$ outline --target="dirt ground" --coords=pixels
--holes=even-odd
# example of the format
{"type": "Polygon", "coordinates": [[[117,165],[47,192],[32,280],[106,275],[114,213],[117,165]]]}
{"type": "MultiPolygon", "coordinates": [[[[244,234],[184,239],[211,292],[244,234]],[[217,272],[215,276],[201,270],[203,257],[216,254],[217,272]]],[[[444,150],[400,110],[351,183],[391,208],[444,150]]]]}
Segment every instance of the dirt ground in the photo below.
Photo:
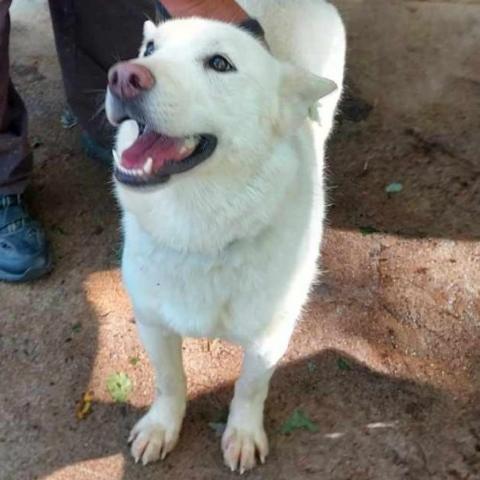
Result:
{"type": "MultiPolygon", "coordinates": [[[[480,6],[478,1],[337,0],[349,32],[347,92],[329,153],[330,214],[322,259],[323,274],[284,360],[274,377],[266,409],[266,425],[272,446],[267,464],[244,476],[253,479],[416,480],[431,479],[480,480],[480,165],[478,157],[480,146],[480,6]],[[301,409],[317,426],[316,431],[298,430],[286,435],[280,429],[295,409],[301,409]],[[396,181],[404,187],[397,193],[386,193],[386,187],[396,181]]],[[[152,373],[138,340],[129,303],[123,291],[118,270],[120,239],[117,208],[112,197],[108,170],[84,157],[80,150],[77,129],[63,130],[59,119],[65,103],[44,0],[16,0],[13,12],[13,74],[31,113],[31,136],[37,158],[31,195],[34,208],[45,224],[56,253],[56,269],[48,278],[26,286],[0,285],[0,480],[171,479],[223,480],[236,477],[222,465],[217,431],[209,424],[223,421],[241,358],[239,350],[223,342],[187,341],[183,350],[189,385],[189,407],[179,447],[162,463],[143,468],[133,463],[126,444],[128,432],[152,399],[152,373]],[[113,372],[126,372],[133,381],[133,391],[126,404],[113,403],[105,382],[113,372]],[[93,412],[83,421],[75,419],[75,404],[88,389],[94,392],[93,412]]]]}

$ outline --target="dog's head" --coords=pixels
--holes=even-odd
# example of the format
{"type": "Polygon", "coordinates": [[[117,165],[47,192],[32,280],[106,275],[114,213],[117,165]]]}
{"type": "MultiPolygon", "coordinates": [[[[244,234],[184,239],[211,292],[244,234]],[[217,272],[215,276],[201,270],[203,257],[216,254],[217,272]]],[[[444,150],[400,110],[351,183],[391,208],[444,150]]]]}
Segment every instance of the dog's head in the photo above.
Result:
{"type": "Polygon", "coordinates": [[[199,184],[203,181],[218,188],[225,180],[225,188],[232,188],[232,181],[243,182],[244,188],[263,169],[276,143],[295,130],[307,117],[309,108],[320,98],[332,92],[336,87],[332,81],[317,77],[299,68],[281,62],[274,58],[265,46],[250,33],[236,26],[210,20],[192,18],[165,22],[158,26],[147,20],[144,27],[144,40],[138,58],[115,65],[110,71],[106,103],[107,116],[111,123],[119,126],[115,158],[115,176],[118,188],[125,190],[131,195],[158,194],[174,188],[183,196],[192,188],[204,188],[199,184]]]}
{"type": "Polygon", "coordinates": [[[218,22],[196,19],[166,22],[158,27],[148,20],[145,24],[143,45],[137,59],[115,65],[110,71],[106,105],[108,119],[116,126],[125,122],[119,133],[115,176],[118,181],[133,186],[151,185],[164,182],[172,175],[189,170],[215,155],[228,158],[232,152],[239,152],[244,158],[269,148],[277,135],[285,135],[307,116],[308,109],[316,100],[336,89],[332,81],[316,77],[295,67],[280,63],[252,35],[233,26],[218,22]]]}

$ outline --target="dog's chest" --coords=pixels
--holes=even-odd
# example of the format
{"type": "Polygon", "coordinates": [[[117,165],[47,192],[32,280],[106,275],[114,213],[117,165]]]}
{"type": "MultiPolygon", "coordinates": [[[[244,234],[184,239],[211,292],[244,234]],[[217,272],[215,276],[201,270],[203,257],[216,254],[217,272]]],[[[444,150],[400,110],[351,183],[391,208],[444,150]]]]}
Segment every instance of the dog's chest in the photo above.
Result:
{"type": "MultiPolygon", "coordinates": [[[[247,289],[242,281],[248,271],[248,265],[235,265],[231,258],[219,257],[211,258],[193,254],[184,254],[167,249],[152,248],[138,249],[136,241],[133,245],[126,245],[123,261],[123,275],[125,284],[132,300],[138,321],[152,323],[160,323],[183,336],[200,337],[217,337],[236,338],[234,322],[232,316],[232,304],[236,309],[241,301],[238,285],[243,285],[242,297],[247,289]]],[[[248,325],[243,325],[244,329],[248,329],[248,325]]]]}

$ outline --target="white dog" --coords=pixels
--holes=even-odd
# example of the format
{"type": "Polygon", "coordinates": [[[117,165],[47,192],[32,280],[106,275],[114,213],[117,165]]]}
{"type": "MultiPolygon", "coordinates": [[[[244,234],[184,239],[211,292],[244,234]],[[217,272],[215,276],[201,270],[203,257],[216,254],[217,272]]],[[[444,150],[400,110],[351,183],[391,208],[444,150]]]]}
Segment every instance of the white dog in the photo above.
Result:
{"type": "Polygon", "coordinates": [[[195,18],[169,21],[157,26],[147,20],[144,29],[144,42],[138,59],[116,65],[110,72],[106,104],[108,119],[119,128],[115,156],[115,186],[122,210],[125,239],[122,266],[124,282],[133,303],[139,333],[156,373],[156,396],[150,410],[133,428],[130,438],[134,458],[144,464],[165,457],[177,442],[186,408],[186,385],[181,352],[182,336],[214,337],[237,343],[245,349],[244,363],[235,391],[222,444],[224,460],[231,469],[242,472],[255,466],[257,454],[263,464],[269,448],[263,425],[263,410],[271,374],[286,348],[315,276],[324,216],[323,158],[325,142],[331,129],[343,79],[345,34],[341,19],[333,6],[322,0],[242,0],[241,5],[264,26],[268,47],[247,31],[225,23],[195,18]]]}

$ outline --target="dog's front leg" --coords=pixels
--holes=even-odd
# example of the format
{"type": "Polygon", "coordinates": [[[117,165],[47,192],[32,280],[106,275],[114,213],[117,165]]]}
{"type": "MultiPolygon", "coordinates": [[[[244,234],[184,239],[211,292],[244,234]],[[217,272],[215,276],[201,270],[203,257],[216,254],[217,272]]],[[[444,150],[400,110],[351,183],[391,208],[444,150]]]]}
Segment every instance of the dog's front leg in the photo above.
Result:
{"type": "Polygon", "coordinates": [[[186,382],[182,362],[181,337],[166,330],[160,326],[154,326],[138,323],[138,328],[141,339],[155,370],[156,382],[155,399],[148,413],[142,417],[132,430],[128,442],[132,442],[131,451],[137,463],[140,459],[144,465],[155,460],[162,459],[173,449],[178,439],[186,407],[186,382]]]}
{"type": "Polygon", "coordinates": [[[234,397],[231,403],[227,426],[222,438],[222,447],[225,463],[233,472],[237,469],[242,473],[256,466],[256,458],[257,452],[262,464],[264,462],[269,450],[268,441],[263,424],[263,414],[264,404],[268,391],[268,385],[276,364],[286,350],[288,343],[288,337],[276,343],[274,339],[247,347],[245,353],[241,374],[235,385],[234,397]]]}

